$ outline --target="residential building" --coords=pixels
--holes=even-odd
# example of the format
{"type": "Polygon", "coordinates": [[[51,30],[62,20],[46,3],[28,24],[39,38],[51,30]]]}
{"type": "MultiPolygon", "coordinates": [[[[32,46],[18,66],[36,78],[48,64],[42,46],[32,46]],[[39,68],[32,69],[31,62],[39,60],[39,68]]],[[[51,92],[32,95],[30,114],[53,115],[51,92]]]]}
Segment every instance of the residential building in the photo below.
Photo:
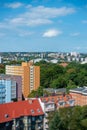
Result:
{"type": "Polygon", "coordinates": [[[2,57],[0,55],[0,65],[2,62],[2,57]]]}
{"type": "Polygon", "coordinates": [[[0,107],[0,130],[43,130],[43,124],[44,114],[40,104],[38,100],[39,99],[30,99],[28,100],[15,102],[11,103],[1,104],[0,107]]]}
{"type": "Polygon", "coordinates": [[[87,105],[87,87],[83,86],[85,87],[81,87],[75,88],[70,90],[70,95],[71,93],[72,97],[75,101],[75,105],[79,105],[82,106],[87,105]]]}
{"type": "Polygon", "coordinates": [[[5,79],[0,79],[0,104],[7,103],[7,102],[11,102],[12,100],[16,99],[16,82],[9,79],[3,80],[5,79]]]}
{"type": "Polygon", "coordinates": [[[22,65],[21,66],[15,65],[6,65],[6,74],[15,75],[21,76],[22,78],[22,92],[24,97],[28,97],[28,96],[32,90],[36,90],[40,85],[40,66],[34,66],[32,62],[22,62],[22,65]]]}
{"type": "Polygon", "coordinates": [[[71,56],[74,56],[76,57],[80,54],[76,52],[75,52],[71,52],[71,56]]]}
{"type": "Polygon", "coordinates": [[[67,56],[67,61],[70,62],[72,61],[70,60],[72,60],[70,56],[67,56]]]}
{"type": "MultiPolygon", "coordinates": [[[[16,100],[18,101],[22,100],[22,80],[21,76],[10,75],[0,74],[0,78],[1,82],[3,80],[11,80],[12,82],[15,81],[16,83],[16,100]]],[[[8,89],[8,88],[7,87],[7,89],[8,89]]],[[[7,92],[7,94],[8,94],[8,93],[7,92]]],[[[7,95],[6,94],[6,96],[7,96],[7,95]]]]}
{"type": "Polygon", "coordinates": [[[53,59],[49,61],[52,63],[56,63],[54,64],[58,63],[58,60],[57,59],[53,59]]]}
{"type": "Polygon", "coordinates": [[[43,97],[39,99],[41,105],[45,115],[44,118],[44,130],[48,130],[49,129],[49,125],[48,114],[52,112],[53,111],[60,109],[58,108],[69,107],[73,107],[75,104],[74,105],[75,101],[70,94],[67,95],[53,96],[43,97]]]}

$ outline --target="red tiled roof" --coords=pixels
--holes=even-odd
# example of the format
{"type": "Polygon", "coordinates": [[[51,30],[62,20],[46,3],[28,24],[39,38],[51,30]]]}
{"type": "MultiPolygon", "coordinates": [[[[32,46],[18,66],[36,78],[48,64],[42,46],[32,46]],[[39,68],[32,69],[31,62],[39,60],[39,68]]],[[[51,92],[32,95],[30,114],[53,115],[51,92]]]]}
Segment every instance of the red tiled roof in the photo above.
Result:
{"type": "Polygon", "coordinates": [[[60,65],[64,67],[65,67],[69,64],[67,63],[61,63],[60,65]]]}
{"type": "Polygon", "coordinates": [[[52,103],[54,103],[55,104],[57,108],[65,107],[69,107],[71,105],[67,102],[74,99],[72,98],[71,94],[65,94],[67,95],[55,96],[43,97],[42,96],[41,101],[47,104],[52,103]],[[65,102],[65,105],[61,106],[58,104],[61,102],[65,102]]]}
{"type": "Polygon", "coordinates": [[[45,102],[43,101],[47,102],[51,101],[55,103],[59,101],[58,100],[62,101],[60,100],[68,101],[68,100],[73,98],[72,97],[70,94],[66,94],[65,96],[61,95],[59,96],[55,96],[43,97],[41,99],[42,102],[45,102]],[[68,98],[69,96],[69,99],[68,98]]]}
{"type": "Polygon", "coordinates": [[[0,123],[1,123],[5,122],[10,121],[15,118],[17,118],[21,116],[34,116],[43,115],[44,114],[41,107],[39,102],[38,99],[31,99],[33,100],[22,101],[10,103],[0,104],[0,123]]]}

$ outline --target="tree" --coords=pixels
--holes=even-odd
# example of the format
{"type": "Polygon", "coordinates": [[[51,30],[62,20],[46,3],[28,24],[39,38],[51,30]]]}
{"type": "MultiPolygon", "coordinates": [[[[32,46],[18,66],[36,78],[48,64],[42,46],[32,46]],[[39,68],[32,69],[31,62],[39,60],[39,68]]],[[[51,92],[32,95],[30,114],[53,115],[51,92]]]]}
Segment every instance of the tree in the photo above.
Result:
{"type": "Polygon", "coordinates": [[[84,129],[85,130],[87,130],[87,119],[83,119],[82,121],[81,119],[81,124],[84,129]]]}
{"type": "Polygon", "coordinates": [[[27,97],[32,98],[36,97],[37,91],[33,90],[32,91],[29,95],[29,96],[27,97]]]}
{"type": "Polygon", "coordinates": [[[37,90],[37,96],[40,96],[38,97],[43,96],[43,87],[41,85],[37,90]]]}
{"type": "Polygon", "coordinates": [[[62,76],[58,77],[58,78],[53,80],[50,86],[53,88],[63,88],[67,86],[67,84],[65,78],[62,76]]]}
{"type": "Polygon", "coordinates": [[[67,87],[66,88],[68,93],[70,89],[75,88],[77,87],[73,81],[71,80],[69,80],[67,84],[67,87]]]}
{"type": "Polygon", "coordinates": [[[43,89],[41,85],[37,90],[32,90],[32,91],[29,95],[28,97],[31,98],[43,96],[43,89]]]}
{"type": "Polygon", "coordinates": [[[4,64],[0,64],[0,73],[2,73],[0,74],[5,73],[5,65],[4,64]]]}
{"type": "Polygon", "coordinates": [[[63,124],[58,112],[56,112],[54,116],[49,125],[49,129],[52,130],[66,130],[63,128],[63,124]]]}

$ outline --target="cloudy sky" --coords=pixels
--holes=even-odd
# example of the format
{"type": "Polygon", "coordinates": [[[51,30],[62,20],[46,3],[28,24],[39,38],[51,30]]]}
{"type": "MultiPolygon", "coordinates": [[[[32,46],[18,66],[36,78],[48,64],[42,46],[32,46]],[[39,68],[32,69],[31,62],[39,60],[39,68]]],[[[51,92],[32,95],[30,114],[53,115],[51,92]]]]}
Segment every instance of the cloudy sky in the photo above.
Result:
{"type": "Polygon", "coordinates": [[[87,0],[0,0],[0,52],[7,51],[13,52],[14,51],[23,51],[27,52],[47,51],[68,52],[72,51],[83,52],[87,52],[87,0]]]}

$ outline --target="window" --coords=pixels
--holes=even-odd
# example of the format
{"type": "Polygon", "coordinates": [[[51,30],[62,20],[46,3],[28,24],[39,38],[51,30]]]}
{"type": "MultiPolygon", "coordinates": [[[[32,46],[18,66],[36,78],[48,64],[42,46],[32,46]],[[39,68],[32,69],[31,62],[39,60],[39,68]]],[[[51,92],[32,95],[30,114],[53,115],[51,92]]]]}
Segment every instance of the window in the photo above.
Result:
{"type": "Polygon", "coordinates": [[[40,116],[39,117],[42,121],[42,116],[40,116]]]}
{"type": "Polygon", "coordinates": [[[35,121],[35,117],[32,117],[32,121],[35,121]]]}
{"type": "Polygon", "coordinates": [[[10,116],[7,114],[5,114],[5,118],[8,118],[10,116]]]}
{"type": "Polygon", "coordinates": [[[38,112],[40,112],[40,109],[37,109],[38,112]]]}
{"type": "Polygon", "coordinates": [[[34,110],[32,108],[31,111],[32,115],[34,112],[34,110]]]}

